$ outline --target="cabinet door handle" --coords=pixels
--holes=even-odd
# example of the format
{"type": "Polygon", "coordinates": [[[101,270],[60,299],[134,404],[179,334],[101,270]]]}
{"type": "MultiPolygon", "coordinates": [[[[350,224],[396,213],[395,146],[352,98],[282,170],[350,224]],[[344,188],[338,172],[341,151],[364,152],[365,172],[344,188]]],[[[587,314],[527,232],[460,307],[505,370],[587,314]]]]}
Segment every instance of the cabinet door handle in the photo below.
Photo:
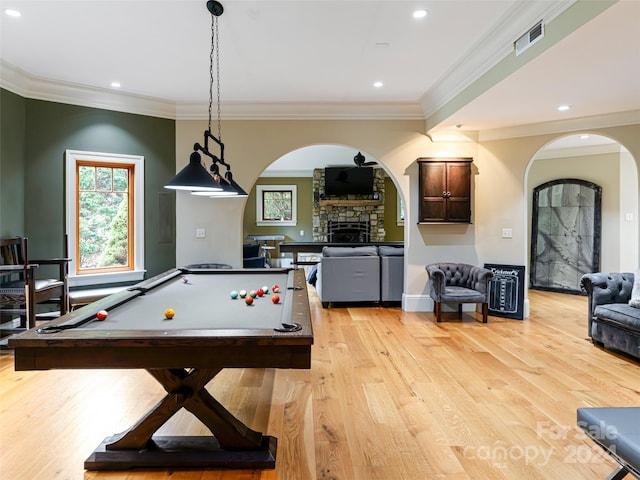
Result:
{"type": "Polygon", "coordinates": [[[448,191],[444,191],[442,195],[443,198],[449,198],[451,195],[452,194],[448,191]]]}

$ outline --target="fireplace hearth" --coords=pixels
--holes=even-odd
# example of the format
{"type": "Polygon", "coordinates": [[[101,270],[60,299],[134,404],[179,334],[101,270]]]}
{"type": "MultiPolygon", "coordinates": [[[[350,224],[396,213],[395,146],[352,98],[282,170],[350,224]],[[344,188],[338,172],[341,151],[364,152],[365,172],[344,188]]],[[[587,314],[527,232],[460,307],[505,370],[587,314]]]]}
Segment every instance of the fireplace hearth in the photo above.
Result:
{"type": "Polygon", "coordinates": [[[328,241],[334,243],[338,242],[347,243],[355,243],[370,242],[369,221],[337,221],[329,220],[327,236],[328,241]]]}

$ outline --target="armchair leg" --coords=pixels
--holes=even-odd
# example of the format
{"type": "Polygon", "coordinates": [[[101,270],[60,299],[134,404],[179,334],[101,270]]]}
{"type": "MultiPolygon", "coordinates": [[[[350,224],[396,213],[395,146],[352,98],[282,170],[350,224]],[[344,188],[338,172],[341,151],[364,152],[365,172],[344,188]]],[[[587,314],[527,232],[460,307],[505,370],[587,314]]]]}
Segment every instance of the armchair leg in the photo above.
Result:
{"type": "Polygon", "coordinates": [[[435,302],[434,305],[434,312],[436,317],[436,321],[439,322],[441,321],[441,303],[439,302],[435,302]]]}
{"type": "Polygon", "coordinates": [[[487,323],[488,321],[488,303],[483,303],[482,306],[482,311],[483,323],[487,323]]]}

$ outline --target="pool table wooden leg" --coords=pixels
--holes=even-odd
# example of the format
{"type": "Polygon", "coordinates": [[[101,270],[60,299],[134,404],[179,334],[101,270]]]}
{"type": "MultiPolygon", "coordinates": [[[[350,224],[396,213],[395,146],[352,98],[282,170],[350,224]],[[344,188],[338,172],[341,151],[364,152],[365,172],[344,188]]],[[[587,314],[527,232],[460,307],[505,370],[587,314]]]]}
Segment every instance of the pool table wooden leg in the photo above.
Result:
{"type": "Polygon", "coordinates": [[[114,437],[106,446],[108,450],[131,449],[140,449],[145,448],[155,432],[179,410],[185,408],[198,418],[212,432],[222,449],[236,450],[260,448],[263,440],[262,434],[251,429],[235,417],[204,388],[210,380],[223,369],[195,369],[188,371],[184,369],[175,369],[165,370],[149,369],[148,371],[165,389],[169,393],[159,403],[127,431],[114,437]]]}

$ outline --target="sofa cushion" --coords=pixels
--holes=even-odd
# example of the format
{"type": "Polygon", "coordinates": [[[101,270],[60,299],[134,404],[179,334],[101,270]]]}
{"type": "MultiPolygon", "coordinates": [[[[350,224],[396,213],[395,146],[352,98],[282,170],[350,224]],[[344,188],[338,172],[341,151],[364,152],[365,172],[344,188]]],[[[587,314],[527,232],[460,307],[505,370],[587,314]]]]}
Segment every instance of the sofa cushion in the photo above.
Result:
{"type": "Polygon", "coordinates": [[[378,256],[378,251],[377,247],[373,246],[344,247],[331,247],[325,246],[322,251],[323,257],[341,257],[364,256],[378,256]]]}
{"type": "Polygon", "coordinates": [[[635,272],[634,277],[633,289],[632,290],[631,297],[628,303],[633,307],[640,308],[640,270],[635,272]]]}
{"type": "Polygon", "coordinates": [[[597,305],[594,311],[594,316],[600,321],[620,328],[637,332],[640,330],[640,314],[636,308],[632,307],[626,303],[613,303],[611,304],[597,305]]]}
{"type": "Polygon", "coordinates": [[[404,248],[402,247],[385,246],[381,246],[379,247],[378,248],[378,254],[381,256],[403,256],[404,254],[404,248]]]}

